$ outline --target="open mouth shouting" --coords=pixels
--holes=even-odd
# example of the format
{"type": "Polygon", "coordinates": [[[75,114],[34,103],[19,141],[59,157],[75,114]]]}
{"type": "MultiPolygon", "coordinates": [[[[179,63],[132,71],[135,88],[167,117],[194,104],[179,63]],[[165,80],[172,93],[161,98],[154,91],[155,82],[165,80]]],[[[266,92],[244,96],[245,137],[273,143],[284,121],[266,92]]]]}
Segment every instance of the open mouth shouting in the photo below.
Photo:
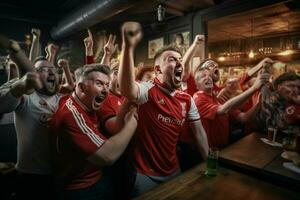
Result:
{"type": "Polygon", "coordinates": [[[99,95],[95,97],[93,103],[93,108],[94,110],[98,110],[99,109],[101,104],[105,98],[107,96],[105,95],[99,95]]]}
{"type": "Polygon", "coordinates": [[[180,65],[180,67],[176,67],[174,71],[174,79],[176,84],[181,83],[182,79],[183,69],[180,65]]]}

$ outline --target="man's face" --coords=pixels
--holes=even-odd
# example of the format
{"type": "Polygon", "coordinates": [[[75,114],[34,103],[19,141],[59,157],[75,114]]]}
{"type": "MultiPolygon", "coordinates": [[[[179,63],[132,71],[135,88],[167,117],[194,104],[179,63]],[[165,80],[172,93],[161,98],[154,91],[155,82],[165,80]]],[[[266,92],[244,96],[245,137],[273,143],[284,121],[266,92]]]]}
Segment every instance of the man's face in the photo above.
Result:
{"type": "Polygon", "coordinates": [[[178,52],[169,50],[162,53],[160,60],[160,66],[159,64],[162,74],[162,79],[163,83],[165,83],[172,89],[176,89],[180,88],[182,79],[183,73],[182,59],[180,54],[178,52]]]}
{"type": "Polygon", "coordinates": [[[197,71],[195,74],[195,77],[197,88],[202,91],[209,92],[211,92],[213,88],[213,82],[210,71],[211,70],[205,69],[201,71],[197,71]]]}
{"type": "Polygon", "coordinates": [[[93,110],[97,110],[99,109],[102,102],[105,98],[108,92],[109,83],[110,81],[109,76],[100,72],[91,72],[86,80],[83,80],[81,84],[82,84],[82,90],[83,94],[80,99],[88,108],[93,110]]]}
{"type": "Polygon", "coordinates": [[[300,81],[298,80],[295,80],[291,81],[285,81],[278,85],[278,91],[289,100],[292,100],[296,98],[299,93],[300,81]]]}
{"type": "Polygon", "coordinates": [[[57,93],[59,89],[59,76],[57,72],[57,70],[51,62],[42,60],[43,61],[37,61],[35,64],[35,68],[37,73],[38,73],[43,86],[42,89],[39,90],[40,93],[48,95],[53,95],[57,93]]]}
{"type": "Polygon", "coordinates": [[[214,83],[219,81],[220,79],[220,75],[218,62],[217,64],[216,62],[212,60],[208,60],[208,61],[204,63],[203,67],[208,68],[211,74],[211,78],[212,77],[214,83]]]}

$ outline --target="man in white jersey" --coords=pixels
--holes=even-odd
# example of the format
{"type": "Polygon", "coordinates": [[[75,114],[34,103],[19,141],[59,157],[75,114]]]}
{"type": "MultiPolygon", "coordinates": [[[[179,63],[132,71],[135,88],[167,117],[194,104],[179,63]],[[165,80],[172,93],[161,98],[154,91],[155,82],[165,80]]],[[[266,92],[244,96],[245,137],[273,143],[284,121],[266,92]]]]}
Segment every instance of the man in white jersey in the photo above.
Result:
{"type": "Polygon", "coordinates": [[[0,90],[0,113],[5,113],[14,111],[15,121],[15,126],[17,134],[18,148],[18,156],[16,168],[19,173],[18,180],[17,195],[18,199],[51,199],[51,195],[52,179],[50,175],[52,171],[51,166],[48,142],[48,130],[47,123],[50,118],[57,108],[60,97],[57,93],[59,86],[58,75],[57,70],[52,63],[43,58],[41,58],[35,62],[35,72],[29,72],[19,80],[15,80],[3,85],[0,90]],[[43,193],[43,197],[39,195],[43,193]]]}
{"type": "Polygon", "coordinates": [[[134,50],[141,37],[141,29],[139,24],[134,22],[126,22],[122,28],[122,37],[123,41],[121,54],[119,74],[119,79],[121,94],[131,101],[135,101],[139,106],[139,120],[133,144],[133,150],[132,163],[137,173],[134,185],[134,195],[138,195],[147,191],[160,183],[164,182],[175,176],[180,172],[178,160],[176,154],[176,145],[179,138],[179,135],[185,121],[189,122],[189,124],[195,137],[198,149],[204,159],[206,159],[208,152],[208,144],[205,132],[200,121],[200,117],[194,102],[191,96],[177,89],[180,88],[183,74],[183,68],[179,51],[171,47],[164,48],[158,52],[155,57],[155,72],[157,76],[153,82],[148,82],[136,83],[134,75],[134,50]]]}

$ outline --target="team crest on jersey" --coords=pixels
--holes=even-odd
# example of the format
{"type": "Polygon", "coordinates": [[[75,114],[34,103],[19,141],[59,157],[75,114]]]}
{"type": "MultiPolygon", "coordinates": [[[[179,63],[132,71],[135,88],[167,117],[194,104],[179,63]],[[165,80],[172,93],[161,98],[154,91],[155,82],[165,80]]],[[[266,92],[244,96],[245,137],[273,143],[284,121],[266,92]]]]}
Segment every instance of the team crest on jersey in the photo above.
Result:
{"type": "Polygon", "coordinates": [[[181,106],[182,110],[181,108],[182,116],[185,117],[187,112],[186,109],[186,102],[180,102],[181,106]]]}
{"type": "Polygon", "coordinates": [[[164,99],[160,99],[158,102],[159,104],[164,105],[165,103],[164,99]]]}
{"type": "Polygon", "coordinates": [[[295,110],[295,107],[293,106],[289,106],[291,107],[286,108],[286,113],[290,115],[294,114],[295,110]]]}

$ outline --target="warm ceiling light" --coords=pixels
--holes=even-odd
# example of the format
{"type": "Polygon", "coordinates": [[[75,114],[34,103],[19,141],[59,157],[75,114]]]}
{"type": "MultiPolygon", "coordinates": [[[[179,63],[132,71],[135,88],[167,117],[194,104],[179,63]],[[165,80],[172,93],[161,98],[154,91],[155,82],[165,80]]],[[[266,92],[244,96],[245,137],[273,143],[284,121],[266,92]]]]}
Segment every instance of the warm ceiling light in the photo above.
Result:
{"type": "Polygon", "coordinates": [[[284,51],[283,51],[279,53],[278,54],[278,55],[283,56],[288,56],[294,53],[294,50],[286,50],[284,51]]]}
{"type": "Polygon", "coordinates": [[[255,54],[254,54],[253,50],[250,50],[250,51],[248,55],[249,58],[254,58],[255,54]]]}
{"type": "Polygon", "coordinates": [[[226,60],[226,57],[222,56],[220,56],[219,58],[218,56],[218,61],[222,62],[226,60]]]}

